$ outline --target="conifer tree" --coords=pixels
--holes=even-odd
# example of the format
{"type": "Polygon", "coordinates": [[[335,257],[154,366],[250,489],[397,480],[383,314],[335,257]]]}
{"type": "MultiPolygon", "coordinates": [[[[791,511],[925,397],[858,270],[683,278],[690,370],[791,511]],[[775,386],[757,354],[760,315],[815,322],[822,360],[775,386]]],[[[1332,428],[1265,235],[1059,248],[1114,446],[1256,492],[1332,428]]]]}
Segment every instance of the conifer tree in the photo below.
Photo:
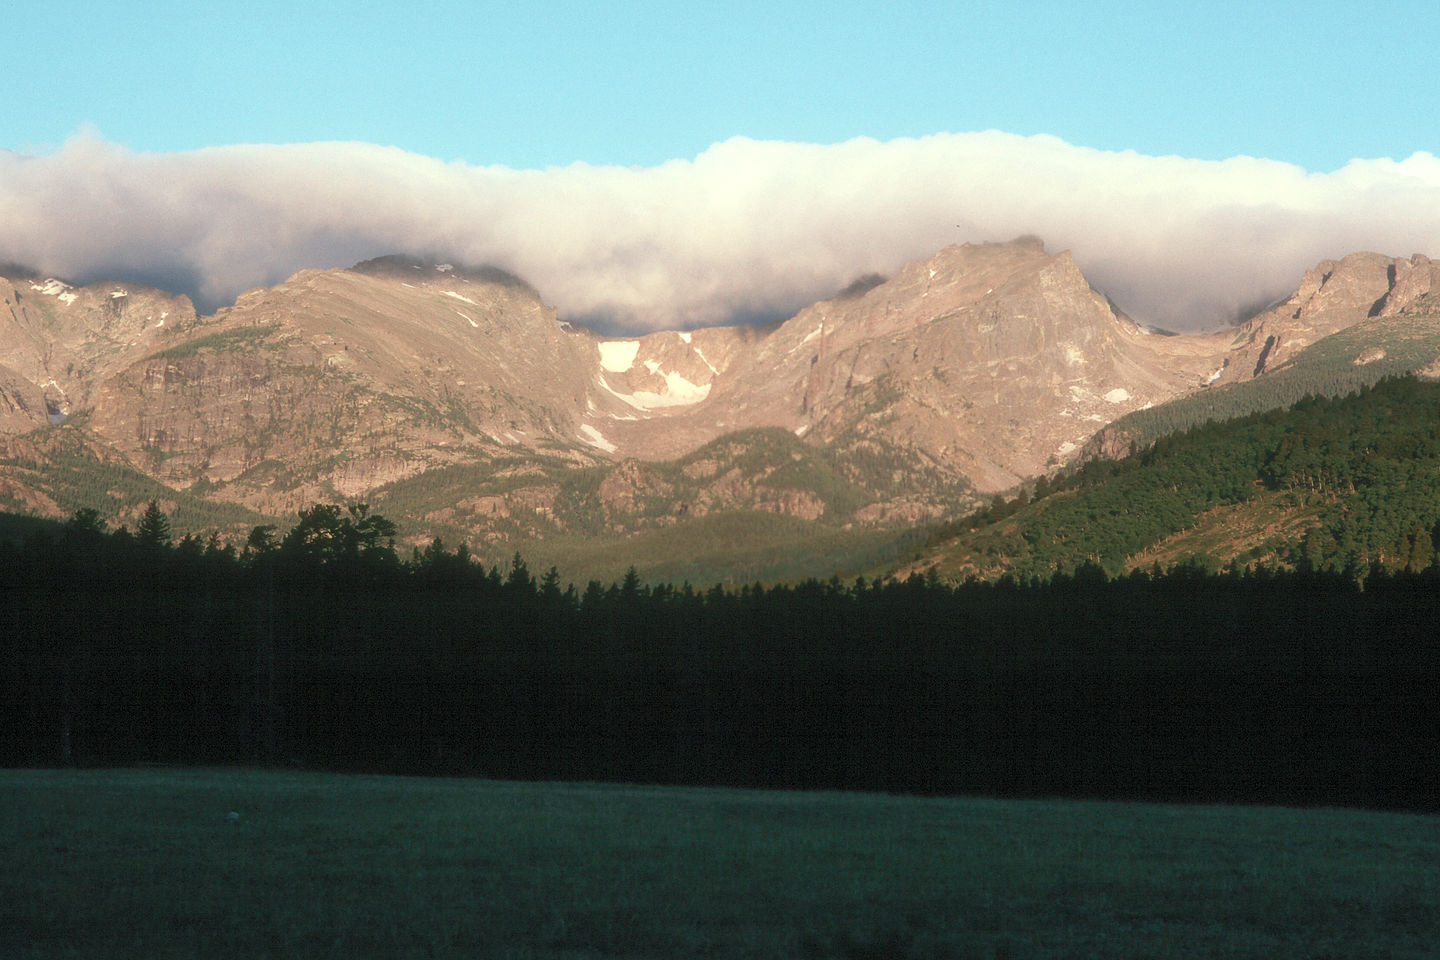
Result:
{"type": "Polygon", "coordinates": [[[92,508],[84,507],[75,510],[65,525],[65,537],[73,539],[83,539],[97,537],[104,532],[104,524],[100,517],[99,512],[92,508]]]}
{"type": "Polygon", "coordinates": [[[152,498],[144,514],[137,525],[136,539],[145,549],[157,549],[168,547],[171,542],[171,525],[167,516],[160,508],[156,499],[152,498]]]}

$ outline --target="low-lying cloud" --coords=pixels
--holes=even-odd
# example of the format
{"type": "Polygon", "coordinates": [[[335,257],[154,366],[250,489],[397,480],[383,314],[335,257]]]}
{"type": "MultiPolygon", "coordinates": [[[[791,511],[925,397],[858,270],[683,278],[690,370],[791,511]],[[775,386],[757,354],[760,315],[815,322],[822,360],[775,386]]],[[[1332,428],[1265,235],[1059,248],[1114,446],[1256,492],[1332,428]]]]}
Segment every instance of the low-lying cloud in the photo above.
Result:
{"type": "Polygon", "coordinates": [[[530,281],[564,316],[625,330],[700,326],[747,318],[780,318],[870,272],[886,273],[951,243],[1040,235],[1051,252],[1069,248],[1090,281],[1138,319],[1174,329],[1212,328],[1293,289],[1305,268],[1356,250],[1440,256],[1440,159],[1423,152],[1401,161],[1356,159],[1333,173],[1311,173],[1290,164],[1243,157],[1217,162],[1092,150],[1047,137],[985,132],[823,145],[731,139],[693,158],[646,168],[573,166],[535,171],[446,162],[392,148],[354,143],[228,146],[174,154],[137,154],[89,135],[78,135],[53,154],[29,156],[0,151],[0,258],[76,281],[115,279],[142,281],[190,294],[203,309],[213,309],[250,287],[273,284],[301,268],[343,266],[381,254],[401,253],[500,266],[530,281]]]}

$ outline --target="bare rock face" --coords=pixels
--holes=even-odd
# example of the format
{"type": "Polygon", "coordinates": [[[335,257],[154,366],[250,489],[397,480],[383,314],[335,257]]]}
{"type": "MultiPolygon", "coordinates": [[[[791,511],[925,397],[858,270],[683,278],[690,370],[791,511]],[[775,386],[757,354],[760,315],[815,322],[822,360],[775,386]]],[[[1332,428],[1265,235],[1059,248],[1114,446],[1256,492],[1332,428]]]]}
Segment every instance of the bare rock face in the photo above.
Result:
{"type": "Polygon", "coordinates": [[[102,283],[79,288],[35,275],[0,280],[0,438],[44,437],[47,425],[83,411],[86,442],[170,485],[282,514],[322,499],[369,499],[381,486],[447,468],[470,472],[451,500],[423,509],[480,537],[662,525],[718,511],[755,510],[854,523],[911,523],[956,512],[982,495],[1055,470],[1073,458],[1102,426],[1129,412],[1222,382],[1262,376],[1311,343],[1367,319],[1432,310],[1440,293],[1440,265],[1419,255],[1403,260],[1362,253],[1317,265],[1288,300],[1232,330],[1209,336],[1165,336],[1140,327],[1090,286],[1067,252],[1050,255],[1037,239],[953,247],[813,305],[773,328],[711,328],[610,339],[560,319],[529,284],[501,271],[387,256],[346,270],[306,270],[272,288],[251,290],[216,315],[198,319],[188,300],[133,285],[102,283]],[[557,480],[568,467],[596,467],[587,487],[557,480]]]}
{"type": "Polygon", "coordinates": [[[62,414],[91,406],[94,385],[193,325],[197,317],[189,299],[133,284],[102,282],[77,288],[54,278],[24,277],[13,281],[0,277],[0,362],[42,389],[48,403],[62,414]]]}
{"type": "Polygon", "coordinates": [[[1239,326],[1234,335],[1233,352],[1225,369],[1216,378],[1216,382],[1232,382],[1252,378],[1274,369],[1319,340],[1371,318],[1400,314],[1434,289],[1440,289],[1440,265],[1418,254],[1406,260],[1373,253],[1354,253],[1338,261],[1325,260],[1304,275],[1297,290],[1290,297],[1239,326]]]}
{"type": "Polygon", "coordinates": [[[647,416],[605,426],[605,433],[626,453],[647,458],[673,457],[728,429],[776,425],[817,441],[855,443],[872,436],[907,449],[915,459],[985,490],[1003,489],[1063,462],[1099,425],[1129,411],[1199,385],[1218,343],[1187,351],[1116,314],[1104,297],[1092,291],[1067,253],[1049,257],[1038,242],[952,246],[927,261],[911,264],[890,280],[810,307],[753,343],[732,343],[694,403],[650,410],[647,416]]]}
{"type": "Polygon", "coordinates": [[[626,460],[609,472],[599,486],[599,498],[610,513],[626,513],[635,511],[640,500],[646,497],[665,496],[671,493],[672,485],[649,471],[640,463],[634,460],[626,460]]]}
{"type": "Polygon", "coordinates": [[[42,391],[32,383],[6,367],[0,365],[0,433],[21,433],[48,424],[49,418],[46,403],[42,391]]]}
{"type": "Polygon", "coordinates": [[[148,355],[104,382],[91,422],[165,483],[182,487],[203,480],[221,495],[265,509],[292,509],[324,496],[357,497],[383,484],[440,466],[483,460],[512,449],[533,453],[542,448],[584,464],[592,461],[575,435],[595,347],[588,332],[569,329],[524,283],[500,273],[390,258],[351,270],[303,271],[277,287],[247,292],[231,307],[197,325],[190,340],[148,355]]]}
{"type": "Polygon", "coordinates": [[[1390,279],[1391,286],[1378,313],[1381,317],[1398,315],[1414,310],[1428,295],[1440,291],[1440,262],[1435,262],[1420,254],[1414,254],[1408,261],[1398,260],[1393,263],[1390,279]]]}

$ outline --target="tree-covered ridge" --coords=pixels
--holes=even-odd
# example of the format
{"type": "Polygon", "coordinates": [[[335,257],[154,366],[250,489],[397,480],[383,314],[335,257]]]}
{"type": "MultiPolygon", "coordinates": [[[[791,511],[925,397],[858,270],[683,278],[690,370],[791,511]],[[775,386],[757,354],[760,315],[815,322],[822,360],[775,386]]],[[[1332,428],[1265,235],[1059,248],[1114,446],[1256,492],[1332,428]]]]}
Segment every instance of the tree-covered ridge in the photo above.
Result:
{"type": "Polygon", "coordinates": [[[1253,379],[1205,389],[1147,409],[1131,413],[1100,430],[1081,456],[1122,453],[1133,444],[1143,448],[1164,437],[1207,422],[1229,420],[1260,412],[1285,408],[1309,397],[1332,397],[1347,394],[1387,379],[1432,370],[1440,354],[1440,306],[1428,295],[1408,310],[1394,316],[1375,317],[1316,342],[1285,363],[1253,379]]]}
{"type": "Polygon", "coordinates": [[[973,491],[912,451],[877,438],[848,434],[825,446],[808,443],[781,428],[757,428],[727,434],[676,460],[579,467],[560,457],[499,458],[487,464],[440,468],[381,487],[371,500],[375,507],[449,543],[468,542],[488,562],[503,562],[516,550],[585,575],[614,580],[631,563],[652,579],[739,582],[854,573],[895,560],[902,545],[914,541],[905,529],[923,517],[959,513],[976,502],[973,491]],[[907,491],[918,491],[914,514],[887,515],[884,505],[907,502],[907,491]]]}
{"type": "Polygon", "coordinates": [[[724,435],[673,461],[627,461],[579,468],[567,457],[497,457],[487,463],[436,469],[383,486],[371,500],[395,515],[448,523],[456,533],[475,529],[476,518],[484,518],[486,529],[512,536],[532,531],[595,534],[611,529],[650,529],[709,512],[758,508],[833,522],[850,520],[858,510],[883,499],[908,496],[956,505],[970,503],[971,488],[906,447],[882,439],[849,433],[826,445],[809,444],[783,428],[751,428],[724,435]]]}
{"type": "MultiPolygon", "coordinates": [[[[908,537],[903,516],[856,522],[856,512],[882,497],[897,496],[895,484],[934,485],[931,500],[950,513],[973,501],[967,487],[942,477],[910,453],[875,440],[849,439],[843,446],[815,447],[778,428],[733,433],[674,461],[578,467],[566,456],[498,457],[486,463],[436,468],[381,488],[369,502],[402,525],[407,544],[424,544],[437,536],[452,544],[466,543],[489,563],[505,563],[516,550],[582,575],[616,580],[631,563],[650,579],[740,582],[855,573],[894,560],[908,537]]],[[[133,528],[151,499],[163,504],[177,535],[208,540],[212,532],[239,548],[253,526],[283,524],[283,519],[212,498],[205,481],[179,491],[155,481],[93,438],[83,416],[0,446],[0,510],[65,517],[79,509],[95,509],[112,524],[133,528]]],[[[290,466],[266,459],[245,474],[278,490],[294,490],[299,481],[290,466]]]]}
{"type": "Polygon", "coordinates": [[[250,527],[273,520],[237,504],[205,498],[205,484],[178,491],[152,479],[92,435],[83,414],[69,418],[65,423],[0,442],[0,511],[66,517],[81,509],[92,509],[112,520],[133,525],[152,499],[166,505],[167,514],[178,535],[207,536],[216,531],[224,538],[241,539],[250,527]]]}
{"type": "Polygon", "coordinates": [[[1133,568],[1160,544],[1200,531],[1242,505],[1253,510],[1251,538],[1217,536],[1195,561],[1205,566],[1264,563],[1309,570],[1362,572],[1375,565],[1387,570],[1425,570],[1435,562],[1440,520],[1440,385],[1407,377],[1387,380],[1342,398],[1304,398],[1292,406],[1222,422],[1209,422],[1165,437],[1121,460],[1091,460],[1068,477],[1038,482],[1034,489],[936,531],[928,549],[943,574],[955,575],[1042,577],[1094,563],[1113,576],[1133,568]]]}

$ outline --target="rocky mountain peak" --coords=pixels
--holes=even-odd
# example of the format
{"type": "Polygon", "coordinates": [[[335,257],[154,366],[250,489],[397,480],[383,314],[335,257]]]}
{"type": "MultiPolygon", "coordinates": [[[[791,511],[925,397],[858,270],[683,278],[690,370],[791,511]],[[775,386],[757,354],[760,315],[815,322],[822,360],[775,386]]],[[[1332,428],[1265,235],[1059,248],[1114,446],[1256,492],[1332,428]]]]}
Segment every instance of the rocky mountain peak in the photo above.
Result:
{"type": "Polygon", "coordinates": [[[1272,370],[1317,341],[1373,317],[1399,314],[1434,289],[1440,289],[1440,266],[1419,253],[1405,260],[1370,252],[1350,253],[1339,261],[1325,260],[1306,272],[1295,292],[1286,300],[1242,324],[1236,336],[1238,348],[1222,379],[1228,381],[1248,379],[1272,370]]]}
{"type": "Polygon", "coordinates": [[[1387,271],[1390,285],[1378,312],[1378,316],[1390,316],[1402,313],[1410,309],[1423,297],[1440,290],[1440,262],[1435,262],[1420,254],[1414,254],[1407,260],[1394,260],[1387,271]]]}
{"type": "Polygon", "coordinates": [[[94,384],[196,323],[195,309],[189,299],[137,284],[106,281],[81,286],[19,270],[25,275],[12,280],[0,277],[0,362],[41,390],[52,419],[89,405],[94,384]]]}
{"type": "Polygon", "coordinates": [[[644,515],[647,523],[727,509],[771,510],[796,516],[915,522],[961,509],[975,495],[1003,490],[1068,463],[1101,427],[1122,415],[1225,380],[1263,372],[1328,333],[1365,320],[1425,309],[1440,295],[1440,266],[1419,255],[1402,260],[1364,253],[1316,265],[1289,299],[1234,330],[1211,336],[1159,336],[1136,325],[1090,284],[1068,252],[1049,253],[1038,238],[951,246],[884,277],[871,277],[770,327],[724,327],[607,337],[562,319],[527,282],[501,270],[399,256],[376,258],[347,269],[303,270],[276,286],[249,291],[211,317],[197,318],[188,300],[129,284],[73,285],[33,275],[0,281],[0,431],[13,436],[84,409],[86,436],[166,485],[284,513],[321,499],[367,497],[410,478],[480,471],[496,485],[481,492],[458,490],[446,517],[465,517],[476,537],[553,524],[592,494],[597,510],[644,515]],[[567,487],[556,477],[574,466],[597,469],[594,488],[567,487]],[[716,453],[742,432],[751,438],[745,454],[716,453]]]}
{"type": "Polygon", "coordinates": [[[691,404],[667,410],[664,424],[649,420],[609,424],[602,428],[618,449],[642,457],[676,457],[727,428],[780,427],[818,443],[884,443],[905,451],[903,456],[988,490],[1004,488],[1066,460],[1101,422],[1199,383],[1206,360],[1150,345],[1161,338],[1145,335],[1092,289],[1067,251],[1051,256],[1038,239],[952,246],[903,267],[887,280],[813,305],[740,350],[735,359],[705,379],[710,389],[691,404]]]}

